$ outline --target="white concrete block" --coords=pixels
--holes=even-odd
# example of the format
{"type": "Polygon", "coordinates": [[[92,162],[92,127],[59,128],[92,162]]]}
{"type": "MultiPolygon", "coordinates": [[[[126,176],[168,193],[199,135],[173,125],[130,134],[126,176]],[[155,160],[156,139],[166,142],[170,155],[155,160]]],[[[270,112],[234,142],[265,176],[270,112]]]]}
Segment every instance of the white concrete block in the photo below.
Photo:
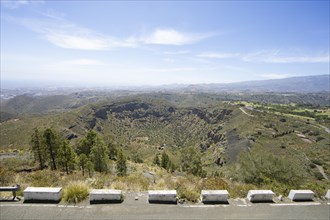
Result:
{"type": "Polygon", "coordinates": [[[250,202],[272,202],[275,194],[273,191],[269,190],[249,190],[247,197],[250,202]]]}
{"type": "Polygon", "coordinates": [[[290,192],[288,198],[289,198],[294,201],[302,201],[313,200],[314,196],[314,192],[310,190],[290,190],[290,192]]]}
{"type": "Polygon", "coordinates": [[[213,203],[217,202],[226,203],[228,202],[228,198],[229,194],[227,190],[202,190],[201,195],[201,201],[204,203],[213,203]]]}
{"type": "Polygon", "coordinates": [[[326,194],[325,197],[326,199],[330,200],[330,189],[329,189],[326,194]]]}
{"type": "Polygon", "coordinates": [[[152,190],[148,192],[149,196],[149,202],[154,203],[152,202],[169,203],[176,203],[177,201],[177,194],[176,190],[152,190]]]}
{"type": "Polygon", "coordinates": [[[123,201],[123,195],[121,190],[102,189],[93,189],[89,194],[90,203],[100,203],[105,202],[103,203],[110,202],[117,202],[119,203],[123,201]]]}
{"type": "Polygon", "coordinates": [[[62,188],[60,187],[28,187],[24,190],[23,195],[24,193],[24,201],[49,201],[58,202],[61,200],[62,192],[62,188]]]}

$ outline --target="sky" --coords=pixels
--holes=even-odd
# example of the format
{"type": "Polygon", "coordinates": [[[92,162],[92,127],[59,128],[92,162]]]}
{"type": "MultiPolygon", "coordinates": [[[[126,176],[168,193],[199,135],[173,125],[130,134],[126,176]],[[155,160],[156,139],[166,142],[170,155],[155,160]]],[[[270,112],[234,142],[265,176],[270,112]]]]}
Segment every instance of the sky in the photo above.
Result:
{"type": "Polygon", "coordinates": [[[132,1],[24,0],[1,0],[1,86],[37,85],[78,86],[134,86],[175,84],[226,83],[254,80],[277,79],[296,76],[318,75],[329,74],[329,13],[330,9],[329,1],[177,1],[132,1]]]}

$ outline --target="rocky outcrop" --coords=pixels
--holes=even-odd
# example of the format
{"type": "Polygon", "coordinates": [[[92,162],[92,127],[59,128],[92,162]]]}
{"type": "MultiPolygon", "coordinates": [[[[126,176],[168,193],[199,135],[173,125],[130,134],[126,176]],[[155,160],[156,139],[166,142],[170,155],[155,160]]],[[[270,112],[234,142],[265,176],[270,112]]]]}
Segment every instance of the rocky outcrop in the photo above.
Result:
{"type": "Polygon", "coordinates": [[[232,110],[224,109],[219,112],[219,111],[210,112],[203,110],[205,111],[203,111],[199,109],[195,108],[191,110],[191,113],[195,115],[209,124],[215,124],[220,122],[224,120],[226,116],[231,114],[232,112],[232,110]]]}

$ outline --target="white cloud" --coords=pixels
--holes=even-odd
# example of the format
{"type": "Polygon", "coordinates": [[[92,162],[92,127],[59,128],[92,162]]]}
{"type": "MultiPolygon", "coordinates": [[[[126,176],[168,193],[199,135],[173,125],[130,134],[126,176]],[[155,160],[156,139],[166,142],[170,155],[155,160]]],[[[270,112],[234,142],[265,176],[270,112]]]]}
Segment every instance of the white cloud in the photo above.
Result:
{"type": "Polygon", "coordinates": [[[90,65],[102,65],[103,63],[97,60],[93,59],[76,59],[74,60],[64,61],[63,64],[76,65],[81,65],[85,66],[90,65]]]}
{"type": "Polygon", "coordinates": [[[138,70],[138,72],[146,72],[163,73],[180,72],[186,72],[195,71],[196,69],[197,68],[187,67],[179,67],[175,68],[149,68],[138,70]]]}
{"type": "Polygon", "coordinates": [[[240,55],[237,53],[226,53],[210,52],[207,52],[199,54],[198,53],[197,57],[206,58],[214,58],[218,59],[229,58],[237,57],[240,55]]]}
{"type": "Polygon", "coordinates": [[[1,4],[5,7],[11,9],[15,9],[20,7],[24,5],[26,5],[30,2],[27,0],[3,0],[5,1],[1,1],[1,4]]]}
{"type": "Polygon", "coordinates": [[[51,32],[52,33],[46,33],[46,39],[51,43],[59,47],[70,49],[92,50],[104,50],[109,49],[110,46],[106,39],[99,38],[94,36],[77,36],[66,34],[55,33],[51,32]]]}
{"type": "Polygon", "coordinates": [[[224,68],[230,70],[242,72],[246,72],[246,69],[243,68],[238,66],[229,65],[225,65],[224,68]]]}
{"type": "Polygon", "coordinates": [[[163,60],[164,62],[168,62],[172,63],[176,61],[175,59],[169,58],[164,58],[163,60]]]}
{"type": "Polygon", "coordinates": [[[281,79],[289,77],[289,75],[287,74],[271,73],[267,73],[269,74],[262,74],[259,76],[267,79],[281,79]]]}
{"type": "Polygon", "coordinates": [[[329,63],[329,54],[325,54],[313,56],[299,55],[281,55],[279,50],[265,51],[267,50],[262,50],[257,52],[248,54],[243,57],[242,58],[243,61],[248,62],[253,62],[274,63],[329,63]]]}
{"type": "Polygon", "coordinates": [[[41,4],[45,2],[42,0],[1,0],[1,4],[6,8],[11,9],[17,9],[17,8],[31,4],[41,4]]]}
{"type": "MultiPolygon", "coordinates": [[[[51,14],[47,13],[42,13],[43,19],[20,18],[5,16],[4,18],[8,21],[20,24],[33,31],[40,34],[46,40],[56,46],[67,49],[94,50],[108,50],[117,47],[126,47],[133,48],[150,44],[173,45],[178,45],[191,44],[201,40],[213,36],[210,34],[195,34],[183,33],[173,29],[157,29],[149,34],[138,37],[132,35],[125,38],[119,39],[107,34],[103,34],[84,27],[79,26],[73,23],[66,21],[62,16],[58,16],[55,12],[51,12],[51,14]]],[[[187,51],[180,51],[176,52],[167,52],[165,53],[180,54],[188,53],[187,51]]]]}
{"type": "Polygon", "coordinates": [[[146,44],[150,44],[171,45],[183,45],[195,43],[206,38],[208,38],[212,36],[212,34],[196,34],[179,32],[179,31],[172,29],[165,29],[157,28],[155,31],[150,34],[146,36],[141,37],[141,41],[146,44]]]}
{"type": "Polygon", "coordinates": [[[163,53],[166,55],[181,55],[189,53],[189,51],[187,50],[183,50],[179,51],[164,51],[163,53]]]}

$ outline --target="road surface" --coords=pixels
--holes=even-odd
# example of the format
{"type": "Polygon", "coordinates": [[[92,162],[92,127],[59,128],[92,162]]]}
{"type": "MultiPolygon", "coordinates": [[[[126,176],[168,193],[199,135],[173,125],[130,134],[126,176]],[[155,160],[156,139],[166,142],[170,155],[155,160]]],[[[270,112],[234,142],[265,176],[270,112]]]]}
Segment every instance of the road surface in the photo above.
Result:
{"type": "Polygon", "coordinates": [[[160,204],[148,204],[145,192],[138,195],[139,200],[135,201],[136,194],[126,194],[125,201],[121,204],[112,204],[90,205],[86,202],[77,206],[56,204],[25,204],[21,202],[14,202],[4,201],[0,202],[0,219],[3,220],[17,219],[21,220],[34,219],[77,219],[81,220],[86,219],[179,219],[270,219],[317,219],[328,220],[330,216],[330,203],[325,201],[318,201],[294,203],[286,201],[277,203],[264,203],[252,204],[245,199],[230,199],[227,205],[181,204],[176,205],[160,204]]]}

